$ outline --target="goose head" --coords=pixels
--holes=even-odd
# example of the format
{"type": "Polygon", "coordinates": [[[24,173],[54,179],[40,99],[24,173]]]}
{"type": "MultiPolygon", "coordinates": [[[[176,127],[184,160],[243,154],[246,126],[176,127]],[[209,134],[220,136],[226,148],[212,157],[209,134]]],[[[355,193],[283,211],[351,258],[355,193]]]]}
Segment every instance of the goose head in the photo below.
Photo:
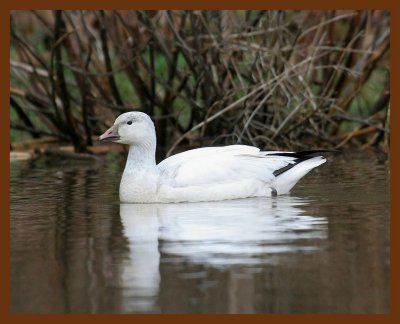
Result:
{"type": "Polygon", "coordinates": [[[101,142],[109,141],[124,144],[130,145],[130,146],[148,142],[155,138],[155,129],[154,124],[148,115],[144,113],[140,112],[129,112],[119,115],[113,125],[97,139],[101,142]]]}

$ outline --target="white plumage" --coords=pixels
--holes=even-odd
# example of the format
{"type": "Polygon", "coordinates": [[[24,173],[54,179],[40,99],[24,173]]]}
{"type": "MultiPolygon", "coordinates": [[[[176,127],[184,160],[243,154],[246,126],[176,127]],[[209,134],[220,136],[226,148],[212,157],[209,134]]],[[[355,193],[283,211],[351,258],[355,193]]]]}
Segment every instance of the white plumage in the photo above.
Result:
{"type": "Polygon", "coordinates": [[[220,200],[274,195],[288,193],[297,182],[312,169],[325,162],[325,158],[321,156],[313,156],[313,151],[296,153],[274,151],[264,152],[255,147],[243,145],[234,145],[222,147],[209,147],[190,150],[170,157],[156,165],[155,161],[156,139],[154,124],[146,114],[139,112],[129,112],[119,116],[112,127],[99,137],[99,141],[111,141],[129,145],[129,152],[126,164],[120,184],[120,201],[134,203],[215,201],[220,200]]]}

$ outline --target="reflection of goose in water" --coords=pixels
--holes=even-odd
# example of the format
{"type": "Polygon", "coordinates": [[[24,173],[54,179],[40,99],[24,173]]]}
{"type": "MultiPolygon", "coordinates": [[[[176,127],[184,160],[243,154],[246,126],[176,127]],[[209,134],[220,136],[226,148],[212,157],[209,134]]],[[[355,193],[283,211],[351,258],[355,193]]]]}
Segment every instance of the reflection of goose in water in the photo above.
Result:
{"type": "Polygon", "coordinates": [[[135,309],[145,311],[154,310],[161,280],[159,270],[160,262],[184,262],[202,264],[209,267],[220,268],[236,265],[278,263],[280,255],[295,252],[309,252],[316,248],[307,246],[307,238],[326,238],[326,218],[307,216],[301,207],[308,204],[307,200],[289,196],[283,196],[278,199],[262,199],[258,198],[227,201],[200,203],[163,204],[120,204],[120,213],[125,235],[130,243],[130,260],[126,262],[123,272],[124,285],[131,287],[127,301],[136,305],[135,309]]]}

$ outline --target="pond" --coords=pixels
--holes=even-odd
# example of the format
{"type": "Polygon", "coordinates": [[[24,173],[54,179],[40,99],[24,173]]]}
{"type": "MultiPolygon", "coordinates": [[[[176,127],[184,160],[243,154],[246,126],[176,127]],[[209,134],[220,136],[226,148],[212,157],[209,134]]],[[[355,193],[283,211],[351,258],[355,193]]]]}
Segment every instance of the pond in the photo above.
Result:
{"type": "Polygon", "coordinates": [[[385,313],[390,311],[390,216],[389,163],[379,155],[368,153],[344,153],[328,157],[327,163],[312,171],[295,186],[290,195],[275,197],[200,203],[160,204],[120,204],[118,197],[119,180],[124,164],[123,157],[111,155],[92,162],[47,158],[26,162],[11,162],[10,187],[10,257],[11,313],[385,313]]]}

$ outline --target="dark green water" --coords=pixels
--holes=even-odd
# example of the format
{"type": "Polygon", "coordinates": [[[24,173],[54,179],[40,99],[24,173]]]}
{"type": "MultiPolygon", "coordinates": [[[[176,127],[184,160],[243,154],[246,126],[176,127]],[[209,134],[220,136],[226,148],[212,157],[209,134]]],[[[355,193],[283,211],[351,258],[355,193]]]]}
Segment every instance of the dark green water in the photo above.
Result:
{"type": "Polygon", "coordinates": [[[109,158],[101,162],[77,162],[73,160],[42,160],[34,162],[11,162],[11,187],[10,220],[11,312],[16,313],[252,313],[385,313],[390,310],[389,257],[390,200],[388,163],[379,159],[376,155],[362,153],[337,155],[301,180],[290,195],[267,199],[247,199],[209,203],[150,205],[119,204],[118,187],[123,161],[109,158]]]}

